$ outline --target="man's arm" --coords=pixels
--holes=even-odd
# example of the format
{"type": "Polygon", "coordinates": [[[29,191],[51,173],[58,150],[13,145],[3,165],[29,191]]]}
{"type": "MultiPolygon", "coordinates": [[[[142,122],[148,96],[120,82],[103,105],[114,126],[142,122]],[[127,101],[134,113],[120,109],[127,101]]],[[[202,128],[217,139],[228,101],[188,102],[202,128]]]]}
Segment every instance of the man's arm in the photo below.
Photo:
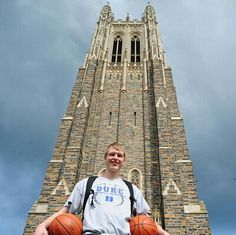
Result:
{"type": "Polygon", "coordinates": [[[61,210],[55,213],[49,217],[40,224],[37,227],[34,233],[34,235],[48,235],[48,233],[47,229],[49,225],[55,217],[64,213],[67,213],[68,212],[67,207],[63,207],[61,210]]]}

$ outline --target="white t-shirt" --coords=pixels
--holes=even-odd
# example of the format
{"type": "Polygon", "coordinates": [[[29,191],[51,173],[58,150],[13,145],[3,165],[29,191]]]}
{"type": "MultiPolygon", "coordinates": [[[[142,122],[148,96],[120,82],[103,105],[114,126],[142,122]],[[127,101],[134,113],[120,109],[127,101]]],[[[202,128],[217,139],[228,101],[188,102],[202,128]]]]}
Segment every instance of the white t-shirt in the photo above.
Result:
{"type": "MultiPolygon", "coordinates": [[[[94,234],[113,235],[130,235],[130,229],[128,220],[131,214],[130,195],[129,190],[127,186],[121,178],[110,180],[104,177],[97,177],[92,186],[94,193],[90,195],[87,201],[84,213],[83,230],[84,235],[94,234]]],[[[80,213],[82,209],[86,188],[88,178],[86,178],[77,183],[74,188],[65,205],[66,206],[70,205],[70,212],[76,214],[80,213]]],[[[134,195],[135,201],[134,206],[138,214],[144,214],[149,213],[150,209],[141,192],[135,185],[133,185],[134,195]]]]}

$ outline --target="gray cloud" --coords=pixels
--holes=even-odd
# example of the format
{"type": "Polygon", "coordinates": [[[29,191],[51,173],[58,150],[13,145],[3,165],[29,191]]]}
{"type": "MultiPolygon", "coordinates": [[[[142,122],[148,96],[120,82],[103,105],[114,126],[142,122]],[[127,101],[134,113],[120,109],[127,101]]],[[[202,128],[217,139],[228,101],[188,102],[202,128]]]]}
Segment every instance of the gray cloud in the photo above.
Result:
{"type": "MultiPolygon", "coordinates": [[[[12,234],[22,234],[26,216],[33,202],[38,198],[45,171],[56,140],[61,118],[65,112],[77,71],[79,65],[83,63],[85,52],[89,49],[91,40],[101,8],[107,2],[100,0],[81,1],[77,0],[65,1],[39,1],[17,0],[0,3],[0,50],[1,54],[0,65],[0,83],[0,184],[2,188],[0,195],[1,204],[0,210],[5,212],[0,217],[3,222],[0,226],[5,235],[12,234]]],[[[236,51],[235,45],[236,37],[234,28],[236,0],[208,0],[204,1],[167,0],[163,1],[150,1],[155,8],[168,61],[172,68],[180,109],[183,113],[190,153],[198,183],[198,190],[201,198],[205,201],[208,208],[210,220],[214,234],[235,234],[234,218],[236,195],[235,167],[236,163],[234,150],[236,131],[235,89],[236,83],[234,76],[236,69],[234,56],[236,51]]],[[[116,18],[124,18],[129,11],[131,18],[140,18],[147,3],[140,0],[136,1],[112,0],[111,5],[116,18]]]]}

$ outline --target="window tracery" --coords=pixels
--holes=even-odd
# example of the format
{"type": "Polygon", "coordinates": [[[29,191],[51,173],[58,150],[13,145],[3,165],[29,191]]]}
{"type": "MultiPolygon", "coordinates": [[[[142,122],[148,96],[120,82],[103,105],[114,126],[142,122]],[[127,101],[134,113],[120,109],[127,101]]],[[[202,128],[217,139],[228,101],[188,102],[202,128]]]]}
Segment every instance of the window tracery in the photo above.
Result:
{"type": "Polygon", "coordinates": [[[140,41],[139,37],[135,36],[133,36],[131,40],[131,62],[138,63],[140,62],[140,41]]]}
{"type": "Polygon", "coordinates": [[[121,62],[122,48],[122,39],[119,35],[115,37],[114,40],[113,44],[112,57],[112,62],[115,63],[119,63],[121,62]]]}
{"type": "Polygon", "coordinates": [[[141,190],[142,188],[141,172],[137,169],[134,169],[130,171],[129,176],[129,180],[141,190]]]}

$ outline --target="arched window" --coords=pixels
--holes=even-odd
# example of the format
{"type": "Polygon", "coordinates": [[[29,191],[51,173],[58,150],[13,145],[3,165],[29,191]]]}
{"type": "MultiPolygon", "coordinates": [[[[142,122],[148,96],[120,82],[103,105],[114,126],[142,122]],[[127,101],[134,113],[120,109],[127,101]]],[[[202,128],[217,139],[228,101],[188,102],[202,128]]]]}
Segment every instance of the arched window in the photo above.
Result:
{"type": "Polygon", "coordinates": [[[142,186],[141,173],[139,170],[135,169],[131,170],[129,173],[129,177],[128,177],[131,182],[132,183],[137,186],[140,190],[142,190],[142,186]]]}
{"type": "Polygon", "coordinates": [[[136,62],[140,62],[140,40],[137,36],[133,36],[131,40],[131,62],[138,63],[136,62]]]}
{"type": "Polygon", "coordinates": [[[113,45],[112,56],[112,62],[117,63],[121,62],[122,46],[122,38],[120,36],[116,36],[114,39],[113,45]]]}

